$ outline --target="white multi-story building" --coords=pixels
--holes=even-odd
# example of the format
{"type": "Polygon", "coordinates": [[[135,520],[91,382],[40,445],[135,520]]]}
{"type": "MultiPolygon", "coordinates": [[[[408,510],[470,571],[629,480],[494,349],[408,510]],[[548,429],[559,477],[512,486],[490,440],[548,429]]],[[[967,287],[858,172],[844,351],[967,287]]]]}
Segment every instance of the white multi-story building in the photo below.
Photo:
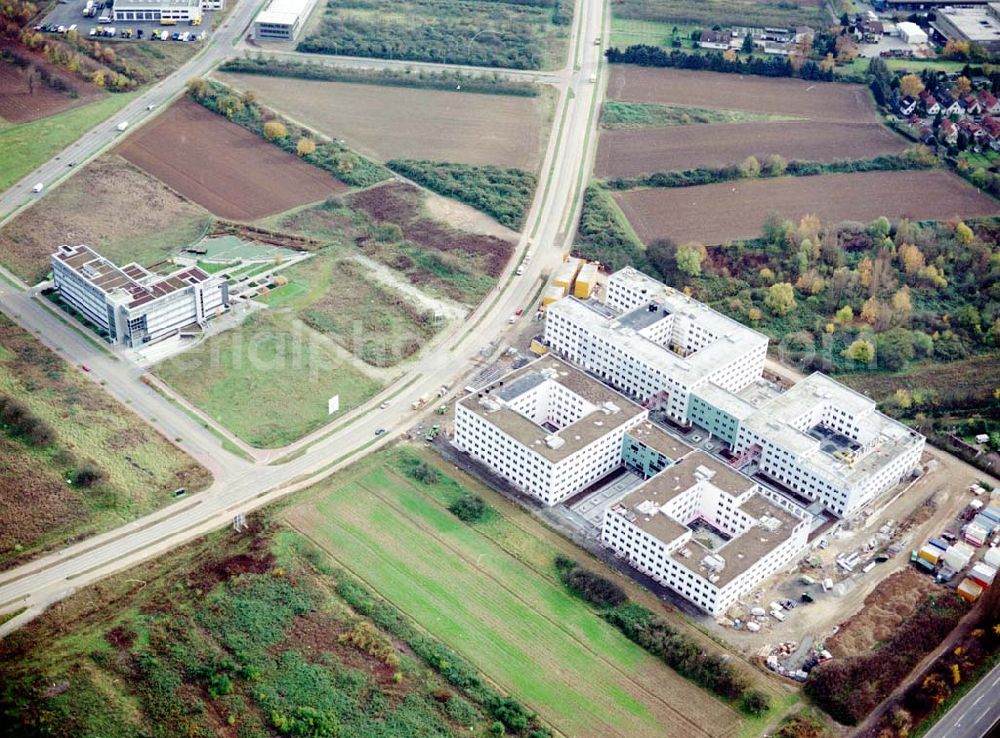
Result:
{"type": "Polygon", "coordinates": [[[202,9],[207,6],[200,0],[115,0],[113,7],[113,14],[112,18],[114,22],[126,22],[149,21],[159,22],[166,20],[178,23],[196,21],[200,23],[202,16],[202,9]]]}
{"type": "Polygon", "coordinates": [[[814,374],[783,394],[761,380],[768,338],[629,267],[610,276],[605,303],[568,297],[547,306],[545,339],[552,350],[581,366],[637,400],[647,409],[664,411],[677,423],[702,427],[731,446],[739,467],[750,463],[775,482],[843,517],[853,514],[918,468],[925,438],[875,410],[875,402],[821,374],[814,374]]]}
{"type": "Polygon", "coordinates": [[[733,391],[743,388],[761,376],[766,358],[767,337],[629,267],[610,276],[605,304],[569,297],[550,305],[547,311],[545,339],[553,350],[601,377],[648,408],[663,410],[678,424],[689,424],[688,404],[691,391],[710,382],[733,391]]]}
{"type": "Polygon", "coordinates": [[[874,401],[819,373],[814,373],[785,392],[765,402],[741,418],[733,452],[752,458],[760,472],[809,499],[822,501],[827,509],[841,517],[850,515],[914,472],[919,466],[925,443],[923,436],[877,411],[874,401]]]}
{"type": "Polygon", "coordinates": [[[317,0],[271,0],[264,9],[259,12],[254,21],[254,39],[262,41],[294,41],[305,23],[314,5],[317,0]]]}
{"type": "Polygon", "coordinates": [[[606,508],[601,534],[603,543],[626,558],[631,565],[713,615],[722,615],[741,597],[752,591],[765,579],[790,564],[806,546],[810,524],[807,515],[795,505],[779,497],[770,495],[752,480],[702,452],[695,450],[645,482],[619,502],[606,508]]]}
{"type": "Polygon", "coordinates": [[[50,257],[54,283],[61,299],[106,334],[110,342],[134,347],[157,341],[179,333],[182,329],[199,326],[228,307],[228,288],[226,282],[195,267],[182,268],[166,276],[153,273],[134,263],[119,268],[86,245],[71,246],[63,245],[50,257]]]}
{"type": "Polygon", "coordinates": [[[547,505],[554,505],[570,497],[622,465],[622,451],[625,432],[647,419],[647,411],[577,369],[554,357],[546,357],[510,373],[456,403],[454,444],[485,464],[516,487],[547,505]]]}

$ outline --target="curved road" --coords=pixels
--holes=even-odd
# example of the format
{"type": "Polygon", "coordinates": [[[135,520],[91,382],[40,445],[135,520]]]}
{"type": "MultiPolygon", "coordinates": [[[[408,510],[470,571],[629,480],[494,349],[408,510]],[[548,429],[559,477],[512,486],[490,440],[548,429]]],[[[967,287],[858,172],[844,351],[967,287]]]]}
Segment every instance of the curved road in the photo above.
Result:
{"type": "MultiPolygon", "coordinates": [[[[379,410],[379,398],[303,440],[289,447],[286,464],[274,465],[247,462],[223,450],[218,439],[182,410],[136,380],[139,370],[95,347],[54,315],[29,292],[19,291],[0,280],[0,304],[21,324],[73,363],[88,363],[92,377],[169,438],[182,438],[180,445],[212,470],[216,478],[210,489],[146,517],[0,574],[0,614],[27,607],[27,611],[0,627],[0,637],[22,625],[52,603],[101,578],[165,552],[211,530],[229,524],[235,512],[247,512],[318,481],[368,450],[386,444],[414,422],[416,414],[408,409],[413,401],[445,384],[461,387],[478,362],[480,347],[508,331],[508,317],[534,297],[543,276],[552,271],[571,242],[583,189],[597,148],[595,128],[602,83],[601,47],[593,43],[595,36],[606,36],[608,25],[604,0],[580,0],[570,46],[569,64],[559,72],[538,74],[557,85],[559,98],[537,190],[517,252],[495,289],[466,321],[411,367],[404,377],[381,395],[393,394],[392,406],[379,410]],[[521,277],[512,271],[530,242],[536,254],[521,277]],[[375,429],[386,428],[388,432],[376,440],[375,429]],[[598,75],[598,84],[590,83],[591,75],[598,75]]],[[[159,105],[181,91],[189,77],[203,75],[233,51],[231,43],[250,20],[252,8],[245,0],[214,36],[214,44],[172,76],[132,102],[123,112],[84,137],[87,142],[74,152],[80,162],[84,151],[93,155],[104,148],[117,120],[141,114],[152,101],[159,105]]],[[[25,183],[62,174],[63,163],[51,161],[0,198],[0,212],[32,200],[23,190],[25,183]]],[[[344,61],[356,67],[358,59],[344,61]]],[[[363,62],[377,67],[381,61],[363,62]]]]}

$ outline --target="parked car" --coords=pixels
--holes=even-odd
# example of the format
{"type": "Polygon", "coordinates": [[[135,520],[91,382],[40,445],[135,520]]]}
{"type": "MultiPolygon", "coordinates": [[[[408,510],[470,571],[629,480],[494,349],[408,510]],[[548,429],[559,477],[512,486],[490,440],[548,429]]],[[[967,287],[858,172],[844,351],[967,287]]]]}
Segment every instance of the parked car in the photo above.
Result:
{"type": "Polygon", "coordinates": [[[380,436],[386,433],[386,429],[384,428],[377,428],[375,432],[375,437],[380,436]]]}
{"type": "Polygon", "coordinates": [[[91,371],[90,367],[86,364],[81,364],[81,369],[85,372],[89,373],[91,371]]]}

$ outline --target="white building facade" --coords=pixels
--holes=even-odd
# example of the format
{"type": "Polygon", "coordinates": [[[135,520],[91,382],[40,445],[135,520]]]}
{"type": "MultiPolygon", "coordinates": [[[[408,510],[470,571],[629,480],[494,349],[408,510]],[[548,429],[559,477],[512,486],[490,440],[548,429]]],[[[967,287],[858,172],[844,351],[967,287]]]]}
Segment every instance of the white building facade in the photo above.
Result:
{"type": "Polygon", "coordinates": [[[454,444],[518,488],[546,505],[555,505],[567,499],[622,465],[622,450],[625,433],[645,420],[648,414],[645,410],[562,361],[551,357],[536,361],[467,396],[456,404],[454,444]]]}
{"type": "Polygon", "coordinates": [[[632,566],[714,616],[720,616],[767,578],[792,564],[806,546],[809,529],[807,515],[799,508],[779,498],[769,498],[760,486],[700,451],[695,451],[671,467],[648,480],[621,501],[606,508],[601,535],[603,544],[625,558],[632,566]]]}
{"type": "Polygon", "coordinates": [[[203,5],[201,0],[116,0],[113,7],[113,21],[118,22],[152,21],[157,22],[165,20],[173,21],[177,23],[185,23],[193,21],[201,22],[203,5]]]}
{"type": "Polygon", "coordinates": [[[253,26],[254,39],[262,41],[281,41],[290,42],[296,39],[317,0],[272,0],[256,16],[253,26]]]}
{"type": "Polygon", "coordinates": [[[64,245],[51,256],[54,285],[62,301],[80,313],[107,335],[110,342],[135,347],[155,342],[179,333],[182,329],[201,325],[228,307],[228,288],[224,280],[209,275],[197,267],[183,268],[165,276],[152,273],[135,263],[119,268],[86,245],[70,246],[64,245]]]}

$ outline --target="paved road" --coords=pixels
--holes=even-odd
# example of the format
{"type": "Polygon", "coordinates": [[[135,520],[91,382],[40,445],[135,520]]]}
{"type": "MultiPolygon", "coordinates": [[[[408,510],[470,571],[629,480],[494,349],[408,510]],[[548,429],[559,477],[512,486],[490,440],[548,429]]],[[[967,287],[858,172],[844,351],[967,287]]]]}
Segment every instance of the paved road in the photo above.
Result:
{"type": "Polygon", "coordinates": [[[960,700],[925,734],[925,738],[984,738],[992,728],[1000,723],[1000,664],[993,669],[968,693],[960,700]]]}
{"type": "MultiPolygon", "coordinates": [[[[378,409],[378,398],[349,416],[356,419],[346,427],[318,432],[289,448],[301,451],[279,466],[245,462],[222,450],[219,441],[179,409],[135,380],[135,369],[107,356],[57,319],[39,301],[0,282],[0,304],[24,326],[60,351],[71,363],[89,363],[93,380],[105,382],[110,391],[171,437],[181,437],[181,445],[211,468],[217,479],[209,490],[151,515],[0,574],[0,613],[25,607],[29,610],[0,627],[0,636],[15,629],[53,603],[85,585],[175,547],[213,529],[228,524],[237,511],[246,512],[306,486],[393,439],[413,423],[417,414],[409,410],[411,403],[422,395],[435,392],[444,381],[461,388],[479,360],[479,348],[509,331],[508,317],[531,300],[544,276],[551,273],[570,244],[584,184],[595,154],[597,105],[604,80],[601,71],[601,48],[592,42],[597,35],[607,36],[607,18],[604,0],[583,0],[573,31],[569,63],[559,74],[559,99],[534,201],[517,251],[520,255],[532,243],[535,255],[523,276],[513,276],[515,258],[499,281],[498,286],[468,318],[408,371],[390,392],[398,392],[388,410],[378,409]],[[375,429],[386,428],[389,432],[376,439],[375,429]],[[589,82],[598,73],[598,84],[589,82]]],[[[203,73],[227,51],[216,46],[170,79],[175,81],[157,93],[164,100],[181,89],[187,78],[203,73]]],[[[215,39],[221,44],[249,21],[248,5],[239,8],[215,39]]],[[[0,206],[20,202],[16,191],[0,197],[0,206]]],[[[143,96],[134,103],[142,110],[151,98],[143,96]]]]}
{"type": "Polygon", "coordinates": [[[0,195],[0,225],[24,206],[45,197],[56,183],[72,172],[69,163],[74,162],[78,165],[100,152],[122,135],[116,127],[120,121],[127,121],[133,126],[140,124],[159,112],[163,105],[185,88],[186,80],[206,74],[224,59],[234,55],[233,44],[240,38],[242,31],[252,19],[257,4],[251,0],[241,0],[231,14],[209,38],[205,49],[169,77],[149,88],[115,115],[92,129],[75,142],[0,195]],[[42,182],[46,187],[40,194],[31,193],[31,187],[42,182]],[[147,108],[153,104],[153,111],[147,108]]]}

